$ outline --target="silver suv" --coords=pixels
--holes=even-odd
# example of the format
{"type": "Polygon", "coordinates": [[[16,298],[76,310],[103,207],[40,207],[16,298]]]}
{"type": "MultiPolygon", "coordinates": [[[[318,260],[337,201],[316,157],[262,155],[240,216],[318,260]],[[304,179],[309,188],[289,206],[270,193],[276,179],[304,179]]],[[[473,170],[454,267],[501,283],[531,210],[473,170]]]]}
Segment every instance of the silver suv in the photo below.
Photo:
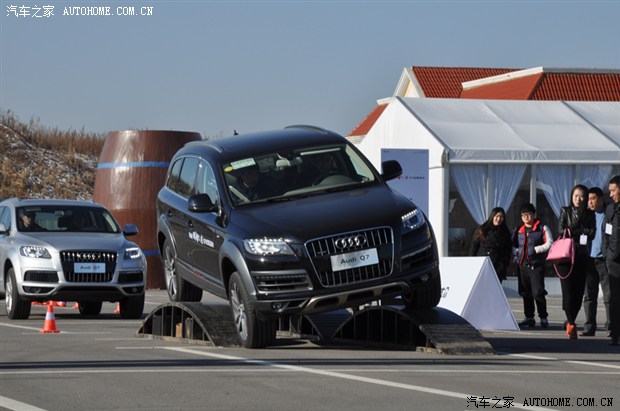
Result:
{"type": "Polygon", "coordinates": [[[80,313],[84,315],[99,315],[104,301],[119,302],[121,318],[140,318],[143,314],[146,279],[146,260],[140,248],[125,238],[138,233],[135,225],[127,224],[122,231],[119,224],[104,206],[92,202],[69,200],[8,199],[0,203],[0,292],[5,294],[8,317],[12,319],[25,319],[29,317],[32,301],[61,300],[78,302],[80,313]]]}

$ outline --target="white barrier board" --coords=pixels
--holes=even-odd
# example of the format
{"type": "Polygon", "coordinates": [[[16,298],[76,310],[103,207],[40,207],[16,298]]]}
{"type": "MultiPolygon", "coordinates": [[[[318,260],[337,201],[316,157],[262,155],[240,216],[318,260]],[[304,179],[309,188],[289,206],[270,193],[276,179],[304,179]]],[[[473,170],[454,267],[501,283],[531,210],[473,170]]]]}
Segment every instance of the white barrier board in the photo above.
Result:
{"type": "Polygon", "coordinates": [[[479,330],[520,330],[511,310],[506,297],[491,262],[488,257],[440,257],[440,267],[442,286],[442,296],[438,306],[449,310],[461,316],[479,330]]]}

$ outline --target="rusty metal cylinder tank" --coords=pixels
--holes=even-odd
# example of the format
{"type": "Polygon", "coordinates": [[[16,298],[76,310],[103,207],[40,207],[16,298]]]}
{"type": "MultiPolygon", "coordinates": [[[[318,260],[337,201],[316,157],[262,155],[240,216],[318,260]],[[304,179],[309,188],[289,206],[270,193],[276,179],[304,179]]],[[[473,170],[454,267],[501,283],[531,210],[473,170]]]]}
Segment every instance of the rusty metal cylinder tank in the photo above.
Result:
{"type": "Polygon", "coordinates": [[[158,192],[163,185],[171,158],[185,143],[203,139],[199,133],[192,132],[143,130],[144,131],[117,131],[109,132],[103,147],[96,173],[93,200],[106,206],[119,222],[122,228],[126,224],[136,224],[139,232],[137,236],[129,238],[140,246],[146,256],[148,265],[147,288],[154,289],[165,288],[164,272],[157,244],[157,224],[156,201],[158,192]]]}

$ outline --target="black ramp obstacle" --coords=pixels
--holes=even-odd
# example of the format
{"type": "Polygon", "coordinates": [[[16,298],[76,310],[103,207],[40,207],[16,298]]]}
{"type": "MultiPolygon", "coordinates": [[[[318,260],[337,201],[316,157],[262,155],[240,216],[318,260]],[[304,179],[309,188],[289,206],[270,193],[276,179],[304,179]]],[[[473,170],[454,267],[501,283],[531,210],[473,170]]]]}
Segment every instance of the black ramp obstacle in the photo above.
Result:
{"type": "MultiPolygon", "coordinates": [[[[395,349],[434,350],[444,354],[495,354],[494,349],[474,327],[464,319],[451,311],[439,307],[425,310],[417,310],[396,306],[389,306],[367,306],[345,318],[342,324],[332,333],[333,326],[330,322],[330,330],[319,330],[318,334],[324,339],[363,345],[368,345],[395,349]]],[[[312,315],[310,322],[316,327],[320,327],[323,322],[319,317],[329,314],[312,315]]]]}
{"type": "Polygon", "coordinates": [[[237,335],[229,305],[223,304],[203,304],[199,302],[170,302],[161,305],[155,309],[146,317],[136,335],[142,337],[148,336],[168,340],[181,340],[186,342],[217,346],[241,346],[237,335]]]}

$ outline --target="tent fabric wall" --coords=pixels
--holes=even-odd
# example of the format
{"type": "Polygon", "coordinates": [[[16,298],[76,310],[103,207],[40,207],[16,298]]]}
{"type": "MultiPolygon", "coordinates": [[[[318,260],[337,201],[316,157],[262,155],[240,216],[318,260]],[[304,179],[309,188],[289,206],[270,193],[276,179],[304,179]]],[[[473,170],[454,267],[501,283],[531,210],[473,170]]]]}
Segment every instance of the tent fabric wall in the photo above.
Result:
{"type": "Polygon", "coordinates": [[[620,102],[512,101],[508,100],[438,99],[427,99],[394,97],[387,107],[368,133],[357,145],[376,167],[380,169],[381,148],[429,149],[429,217],[438,238],[440,255],[447,255],[449,183],[449,166],[459,164],[532,164],[584,166],[620,164],[620,102]]]}

